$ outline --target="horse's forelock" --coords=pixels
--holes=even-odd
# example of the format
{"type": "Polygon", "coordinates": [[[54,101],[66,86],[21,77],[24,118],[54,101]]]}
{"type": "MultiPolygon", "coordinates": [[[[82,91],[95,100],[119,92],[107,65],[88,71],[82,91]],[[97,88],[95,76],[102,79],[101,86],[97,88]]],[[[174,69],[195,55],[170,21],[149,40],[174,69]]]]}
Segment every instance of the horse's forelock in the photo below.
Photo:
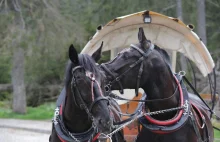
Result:
{"type": "Polygon", "coordinates": [[[100,76],[100,72],[99,68],[96,64],[96,63],[93,59],[92,57],[87,54],[80,54],[79,57],[79,64],[84,67],[85,70],[88,71],[89,71],[93,73],[97,76],[100,76]]]}

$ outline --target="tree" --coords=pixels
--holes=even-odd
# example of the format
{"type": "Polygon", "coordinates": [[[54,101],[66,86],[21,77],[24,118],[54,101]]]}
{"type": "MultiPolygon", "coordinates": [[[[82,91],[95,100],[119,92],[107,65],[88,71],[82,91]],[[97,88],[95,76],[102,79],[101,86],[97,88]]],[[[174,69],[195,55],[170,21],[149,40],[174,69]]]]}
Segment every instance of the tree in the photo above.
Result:
{"type": "MultiPolygon", "coordinates": [[[[73,16],[74,10],[71,14],[72,5],[72,1],[66,0],[62,1],[54,0],[29,1],[23,0],[0,0],[0,14],[1,18],[0,23],[0,29],[2,33],[0,36],[0,50],[12,54],[12,64],[11,79],[13,87],[13,104],[12,106],[14,111],[20,113],[25,113],[26,103],[26,95],[25,91],[28,87],[27,99],[32,98],[30,99],[36,100],[45,94],[40,90],[35,90],[38,88],[42,88],[41,86],[53,84],[53,86],[62,82],[65,69],[65,64],[67,60],[66,52],[69,45],[73,43],[78,47],[84,43],[84,31],[81,26],[77,23],[75,17],[73,16]]],[[[41,99],[40,102],[44,102],[41,99]]]]}
{"type": "MultiPolygon", "coordinates": [[[[177,18],[182,21],[183,21],[182,8],[182,0],[176,0],[177,6],[176,5],[177,18]]],[[[186,59],[184,55],[182,54],[180,54],[180,62],[181,70],[186,71],[188,71],[187,66],[186,59]]]]}
{"type": "Polygon", "coordinates": [[[207,42],[206,33],[206,21],[205,6],[205,0],[197,0],[197,13],[198,17],[197,15],[198,19],[197,20],[198,34],[201,38],[203,42],[206,46],[207,42]]]}
{"type": "Polygon", "coordinates": [[[19,0],[13,0],[9,1],[4,1],[10,5],[11,11],[12,12],[14,13],[14,19],[13,23],[16,25],[13,28],[13,30],[15,30],[17,34],[16,38],[14,38],[12,43],[13,55],[12,63],[13,67],[11,75],[12,79],[13,95],[13,111],[19,113],[23,114],[26,113],[26,94],[24,80],[24,47],[21,46],[20,42],[22,37],[25,32],[25,24],[22,13],[20,3],[22,2],[19,0]]]}

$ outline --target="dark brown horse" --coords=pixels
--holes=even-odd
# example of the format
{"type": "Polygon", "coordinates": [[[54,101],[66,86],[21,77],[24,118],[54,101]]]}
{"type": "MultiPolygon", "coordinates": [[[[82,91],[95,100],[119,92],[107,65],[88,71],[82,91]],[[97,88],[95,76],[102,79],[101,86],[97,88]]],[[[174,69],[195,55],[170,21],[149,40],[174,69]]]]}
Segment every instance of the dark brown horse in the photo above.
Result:
{"type": "Polygon", "coordinates": [[[170,70],[169,58],[168,54],[163,50],[155,46],[148,40],[146,38],[144,34],[143,28],[140,28],[138,35],[139,43],[131,46],[131,47],[120,52],[115,59],[101,65],[102,68],[106,75],[109,82],[105,88],[115,90],[121,90],[124,88],[135,89],[138,93],[138,88],[142,88],[145,92],[147,96],[145,104],[145,108],[146,114],[139,119],[142,125],[142,129],[137,137],[138,142],[193,142],[213,142],[213,128],[204,105],[199,101],[191,97],[189,100],[187,90],[182,80],[183,73],[175,74],[170,70]]]}
{"type": "MultiPolygon", "coordinates": [[[[112,131],[113,121],[119,121],[121,117],[117,117],[114,111],[113,113],[110,106],[113,102],[108,98],[105,97],[104,84],[104,74],[100,71],[95,62],[89,55],[85,54],[78,54],[72,44],[69,49],[69,56],[70,60],[67,67],[66,76],[65,87],[62,91],[57,101],[57,106],[54,113],[52,133],[50,137],[50,142],[68,142],[99,141],[97,139],[100,135],[100,133],[108,134],[112,131]]],[[[123,136],[117,134],[113,136],[113,140],[118,142],[123,141],[123,136]]],[[[93,58],[99,58],[96,52],[93,58]]]]}

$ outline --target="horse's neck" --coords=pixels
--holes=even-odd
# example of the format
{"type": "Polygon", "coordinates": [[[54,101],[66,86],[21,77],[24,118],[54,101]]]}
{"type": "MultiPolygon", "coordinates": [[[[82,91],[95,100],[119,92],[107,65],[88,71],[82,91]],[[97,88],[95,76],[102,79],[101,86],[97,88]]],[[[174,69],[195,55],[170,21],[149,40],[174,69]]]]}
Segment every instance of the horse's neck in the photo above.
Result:
{"type": "Polygon", "coordinates": [[[63,114],[64,123],[67,128],[70,132],[77,133],[84,132],[90,128],[92,124],[91,123],[90,119],[88,117],[87,113],[83,110],[78,107],[74,102],[74,99],[72,94],[71,93],[70,89],[68,90],[67,88],[67,92],[64,110],[63,114]]]}
{"type": "MultiPolygon", "coordinates": [[[[150,72],[150,74],[148,78],[146,83],[143,88],[147,95],[147,99],[150,100],[156,100],[161,99],[161,100],[169,98],[174,94],[176,87],[177,86],[174,78],[167,65],[163,66],[159,66],[153,67],[149,70],[150,72]]],[[[178,105],[179,100],[178,95],[175,96],[171,98],[173,99],[169,99],[165,101],[155,101],[155,104],[154,102],[149,104],[148,106],[151,111],[156,111],[171,108],[177,107],[178,105]]],[[[166,114],[164,115],[161,115],[163,119],[166,114]]],[[[168,114],[169,116],[166,117],[169,117],[171,115],[169,114],[168,114]]]]}

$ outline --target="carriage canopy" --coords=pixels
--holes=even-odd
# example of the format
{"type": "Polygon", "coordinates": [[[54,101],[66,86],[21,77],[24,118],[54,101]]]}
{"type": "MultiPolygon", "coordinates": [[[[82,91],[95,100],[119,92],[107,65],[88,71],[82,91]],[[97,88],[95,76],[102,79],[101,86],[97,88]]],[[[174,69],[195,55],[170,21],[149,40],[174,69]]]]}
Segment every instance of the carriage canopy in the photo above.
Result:
{"type": "Polygon", "coordinates": [[[137,33],[139,27],[143,27],[145,32],[146,38],[152,41],[151,42],[164,49],[170,50],[175,52],[179,52],[183,54],[192,61],[194,62],[204,76],[207,76],[207,74],[211,73],[214,66],[213,60],[208,50],[196,33],[194,33],[192,28],[190,25],[186,25],[181,21],[175,18],[169,17],[155,12],[149,11],[142,11],[137,13],[136,13],[116,18],[110,21],[109,23],[102,27],[101,26],[97,28],[97,31],[90,41],[86,45],[82,51],[82,53],[86,53],[91,55],[92,53],[96,51],[99,47],[102,41],[104,42],[103,47],[103,51],[111,50],[117,48],[124,48],[128,47],[133,43],[138,43],[137,33]]]}

